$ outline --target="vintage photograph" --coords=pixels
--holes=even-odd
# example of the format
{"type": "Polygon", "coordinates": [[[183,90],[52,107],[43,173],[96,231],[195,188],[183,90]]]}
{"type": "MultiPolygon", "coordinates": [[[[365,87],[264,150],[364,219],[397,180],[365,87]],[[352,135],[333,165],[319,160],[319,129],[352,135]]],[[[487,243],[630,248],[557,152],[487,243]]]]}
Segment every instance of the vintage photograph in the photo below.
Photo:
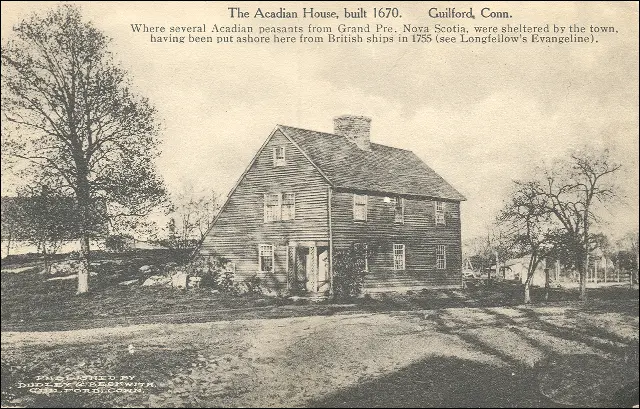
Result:
{"type": "Polygon", "coordinates": [[[1,403],[2,408],[81,407],[638,407],[639,303],[639,7],[637,2],[269,2],[2,1],[1,78],[1,403]]]}

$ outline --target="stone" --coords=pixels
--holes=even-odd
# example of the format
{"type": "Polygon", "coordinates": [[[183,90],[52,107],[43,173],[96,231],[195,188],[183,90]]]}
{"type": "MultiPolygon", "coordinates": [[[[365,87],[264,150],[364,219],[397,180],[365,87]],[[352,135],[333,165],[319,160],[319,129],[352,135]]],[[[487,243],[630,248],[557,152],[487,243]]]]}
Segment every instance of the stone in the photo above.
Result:
{"type": "Polygon", "coordinates": [[[187,284],[188,276],[186,273],[182,272],[178,272],[171,276],[171,283],[172,287],[177,288],[187,288],[187,284]]]}
{"type": "Polygon", "coordinates": [[[67,275],[77,273],[80,267],[80,261],[76,260],[66,260],[51,264],[50,269],[50,275],[67,275]]]}
{"type": "Polygon", "coordinates": [[[166,286],[170,284],[171,282],[171,278],[164,276],[155,275],[148,278],[143,282],[142,286],[166,286]]]}
{"type": "Polygon", "coordinates": [[[199,288],[202,277],[189,277],[188,280],[188,287],[191,288],[199,288]]]}
{"type": "Polygon", "coordinates": [[[126,286],[131,285],[138,282],[138,279],[132,279],[134,280],[123,281],[125,282],[120,282],[119,285],[123,285],[126,286]]]}
{"type": "Polygon", "coordinates": [[[141,272],[144,273],[148,272],[152,270],[153,266],[149,265],[144,265],[139,268],[140,273],[141,272]]]}

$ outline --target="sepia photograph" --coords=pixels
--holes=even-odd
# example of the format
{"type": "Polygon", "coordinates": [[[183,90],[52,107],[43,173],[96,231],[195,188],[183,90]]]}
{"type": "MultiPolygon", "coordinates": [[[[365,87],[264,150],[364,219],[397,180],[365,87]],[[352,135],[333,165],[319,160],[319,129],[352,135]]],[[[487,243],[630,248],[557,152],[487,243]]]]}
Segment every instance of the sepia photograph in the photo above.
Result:
{"type": "Polygon", "coordinates": [[[263,2],[3,1],[1,5],[1,408],[218,407],[639,407],[639,2],[465,2],[267,1],[263,2]]]}

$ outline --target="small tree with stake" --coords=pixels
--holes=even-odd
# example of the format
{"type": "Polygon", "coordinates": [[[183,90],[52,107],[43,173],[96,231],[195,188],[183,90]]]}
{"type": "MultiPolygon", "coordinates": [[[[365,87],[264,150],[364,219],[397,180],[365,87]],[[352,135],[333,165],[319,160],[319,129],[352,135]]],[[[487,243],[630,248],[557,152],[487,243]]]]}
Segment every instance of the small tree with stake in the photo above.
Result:
{"type": "Polygon", "coordinates": [[[546,209],[546,205],[542,202],[546,199],[537,194],[534,182],[515,182],[515,188],[511,196],[498,216],[499,224],[504,228],[505,234],[509,237],[512,244],[512,251],[520,255],[530,255],[524,289],[524,303],[530,303],[530,285],[534,274],[539,264],[553,249],[551,238],[553,231],[550,214],[546,209]]]}
{"type": "Polygon", "coordinates": [[[71,5],[62,5],[43,16],[35,15],[14,27],[14,35],[2,47],[2,94],[3,156],[21,163],[18,175],[27,183],[37,180],[46,184],[60,196],[74,196],[76,209],[75,221],[79,229],[81,266],[78,275],[78,294],[89,291],[90,239],[96,220],[107,220],[114,225],[123,223],[133,228],[139,218],[146,215],[165,198],[164,184],[155,171],[154,159],[158,154],[158,123],[155,110],[147,100],[136,95],[131,91],[126,72],[115,63],[108,49],[110,40],[90,23],[83,21],[79,9],[71,5]]]}

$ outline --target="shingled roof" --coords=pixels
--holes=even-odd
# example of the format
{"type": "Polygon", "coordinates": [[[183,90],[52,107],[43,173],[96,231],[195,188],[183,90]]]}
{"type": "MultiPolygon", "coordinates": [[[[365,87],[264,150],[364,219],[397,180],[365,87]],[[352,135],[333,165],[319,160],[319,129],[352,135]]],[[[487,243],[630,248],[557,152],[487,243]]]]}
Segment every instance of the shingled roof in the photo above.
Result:
{"type": "Polygon", "coordinates": [[[289,138],[295,142],[310,159],[326,176],[335,187],[402,195],[408,195],[462,201],[467,199],[455,189],[411,151],[373,143],[370,144],[370,150],[363,150],[343,136],[286,126],[278,125],[279,129],[289,138]]]}

